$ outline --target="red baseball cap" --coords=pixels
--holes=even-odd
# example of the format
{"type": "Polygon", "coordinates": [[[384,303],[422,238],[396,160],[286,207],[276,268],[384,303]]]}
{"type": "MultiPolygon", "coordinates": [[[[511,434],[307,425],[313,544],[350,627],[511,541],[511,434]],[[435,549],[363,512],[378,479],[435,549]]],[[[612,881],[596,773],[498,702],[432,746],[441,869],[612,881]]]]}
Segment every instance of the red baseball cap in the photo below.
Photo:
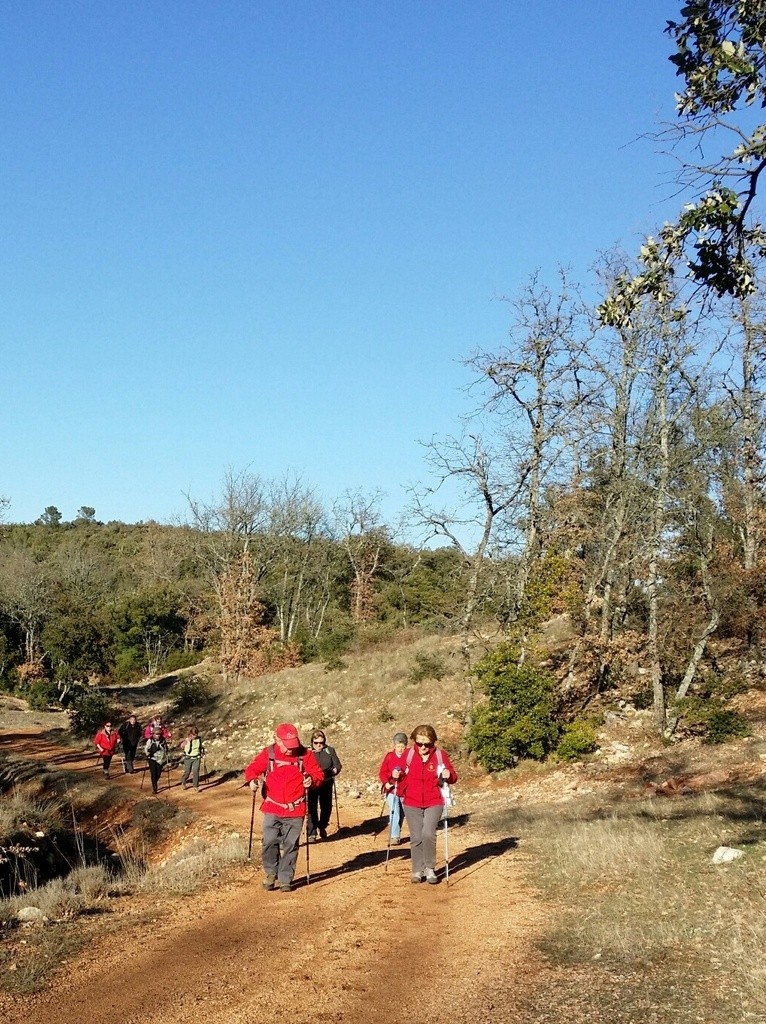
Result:
{"type": "Polygon", "coordinates": [[[301,745],[297,730],[294,725],[287,723],[283,723],[278,725],[275,731],[276,737],[281,740],[284,745],[289,749],[295,749],[301,745]]]}

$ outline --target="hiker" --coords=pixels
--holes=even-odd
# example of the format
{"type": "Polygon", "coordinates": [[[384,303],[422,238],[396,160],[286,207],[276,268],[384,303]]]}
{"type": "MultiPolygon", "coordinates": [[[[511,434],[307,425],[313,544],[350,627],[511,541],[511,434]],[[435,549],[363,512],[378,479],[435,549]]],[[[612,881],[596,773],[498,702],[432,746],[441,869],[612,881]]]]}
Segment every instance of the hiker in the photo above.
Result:
{"type": "Polygon", "coordinates": [[[135,772],[134,763],[139,743],[143,735],[143,731],[141,726],[137,719],[137,716],[133,713],[128,718],[118,729],[118,733],[122,744],[124,760],[124,773],[131,774],[135,772]]]}
{"type": "Polygon", "coordinates": [[[168,760],[168,744],[163,734],[162,725],[155,725],[150,738],[146,741],[145,750],[153,793],[157,794],[162,771],[168,760]]]}
{"type": "Polygon", "coordinates": [[[444,810],[445,794],[444,789],[457,781],[457,776],[445,752],[436,748],[437,734],[431,725],[420,725],[413,730],[410,737],[415,746],[407,753],[404,776],[399,782],[399,789],[410,834],[412,883],[425,881],[430,884],[438,884],[438,879],[435,872],[436,852],[436,830],[444,810]]]}
{"type": "Polygon", "coordinates": [[[169,745],[171,738],[171,731],[164,725],[162,715],[156,714],[144,730],[144,740],[152,739],[155,728],[159,728],[163,738],[169,745]]]}
{"type": "Polygon", "coordinates": [[[301,831],[306,811],[306,792],[324,783],[324,774],[313,753],[302,746],[295,725],[283,722],[275,730],[274,743],[264,747],[245,769],[244,777],[254,795],[257,791],[257,778],[264,776],[262,791],[263,801],[260,809],[264,816],[262,834],[262,860],[265,876],[262,887],[272,891],[277,885],[282,892],[291,892],[296,865],[301,831]]]}
{"type": "Polygon", "coordinates": [[[119,741],[119,736],[117,732],[113,731],[111,722],[106,722],[102,729],[97,732],[93,740],[98,757],[102,759],[102,769],[105,778],[109,778],[109,770],[112,759],[116,751],[119,741]]]}
{"type": "Polygon", "coordinates": [[[199,780],[201,760],[205,752],[204,747],[197,728],[192,726],[189,731],[187,739],[183,746],[183,769],[181,781],[181,786],[186,790],[190,774],[191,774],[194,790],[199,792],[199,780]]]}
{"type": "Polygon", "coordinates": [[[399,783],[405,773],[408,741],[406,734],[398,731],[393,737],[393,749],[387,752],[380,766],[378,775],[382,788],[382,792],[389,810],[390,824],[390,840],[393,845],[399,845],[401,841],[401,825],[404,818],[404,813],[399,788],[399,783]]]}
{"type": "Polygon", "coordinates": [[[334,779],[343,768],[336,751],[326,743],[326,734],[321,730],[314,730],[311,739],[311,748],[325,779],[321,785],[308,791],[308,821],[307,838],[309,842],[316,842],[317,832],[322,840],[327,840],[327,829],[331,816],[333,803],[334,779]]]}

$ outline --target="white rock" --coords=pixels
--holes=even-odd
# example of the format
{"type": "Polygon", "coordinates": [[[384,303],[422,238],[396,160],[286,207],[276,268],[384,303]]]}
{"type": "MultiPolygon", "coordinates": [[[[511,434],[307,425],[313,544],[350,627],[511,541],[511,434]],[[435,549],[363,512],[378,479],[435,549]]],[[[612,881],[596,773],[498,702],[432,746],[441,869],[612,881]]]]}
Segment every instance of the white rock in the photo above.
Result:
{"type": "Polygon", "coordinates": [[[729,847],[721,846],[714,853],[712,859],[712,863],[717,864],[722,864],[729,863],[744,856],[744,851],[729,847]]]}
{"type": "Polygon", "coordinates": [[[20,909],[15,915],[17,920],[21,922],[32,923],[42,922],[45,918],[43,911],[40,908],[32,906],[28,906],[20,909]]]}

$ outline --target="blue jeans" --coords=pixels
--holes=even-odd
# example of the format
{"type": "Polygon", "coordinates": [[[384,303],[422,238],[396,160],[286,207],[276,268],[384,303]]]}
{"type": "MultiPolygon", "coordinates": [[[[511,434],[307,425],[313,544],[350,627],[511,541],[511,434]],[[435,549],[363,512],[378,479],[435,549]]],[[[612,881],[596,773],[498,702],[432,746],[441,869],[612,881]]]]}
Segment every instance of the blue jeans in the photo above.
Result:
{"type": "Polygon", "coordinates": [[[392,840],[399,839],[401,831],[401,825],[404,818],[404,813],[401,798],[392,791],[386,794],[385,798],[389,809],[391,837],[392,840]]]}

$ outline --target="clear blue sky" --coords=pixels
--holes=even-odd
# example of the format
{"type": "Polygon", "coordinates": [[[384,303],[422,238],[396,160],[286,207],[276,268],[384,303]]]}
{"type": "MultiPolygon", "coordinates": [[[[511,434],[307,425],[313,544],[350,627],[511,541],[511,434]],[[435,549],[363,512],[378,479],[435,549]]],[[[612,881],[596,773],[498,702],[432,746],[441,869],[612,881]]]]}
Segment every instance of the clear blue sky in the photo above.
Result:
{"type": "Polygon", "coordinates": [[[166,519],[185,510],[184,491],[204,499],[214,493],[227,465],[274,477],[291,470],[329,499],[347,488],[384,489],[389,517],[406,502],[402,487],[425,474],[419,440],[456,430],[468,377],[459,360],[478,347],[500,346],[507,337],[508,309],[496,297],[514,293],[537,267],[550,277],[559,263],[584,276],[598,252],[620,242],[628,247],[677,206],[665,203],[668,163],[637,137],[673,114],[674,73],[663,28],[681,4],[656,0],[391,1],[229,0],[6,0],[0,11],[1,163],[0,329],[5,385],[0,410],[1,492],[11,500],[10,521],[31,521],[52,503],[69,519],[81,505],[95,506],[98,519],[166,519]]]}

